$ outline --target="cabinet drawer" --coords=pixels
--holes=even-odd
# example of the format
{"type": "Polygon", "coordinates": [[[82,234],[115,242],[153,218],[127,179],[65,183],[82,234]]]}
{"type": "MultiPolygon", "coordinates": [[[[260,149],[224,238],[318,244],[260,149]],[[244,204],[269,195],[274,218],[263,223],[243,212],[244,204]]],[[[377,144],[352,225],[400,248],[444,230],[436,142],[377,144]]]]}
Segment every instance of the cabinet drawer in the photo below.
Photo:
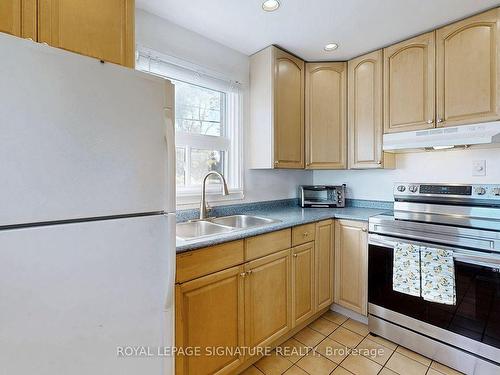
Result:
{"type": "Polygon", "coordinates": [[[258,236],[249,238],[245,240],[245,261],[256,259],[263,256],[271,254],[277,251],[287,249],[291,247],[291,230],[289,229],[273,232],[258,236]]]}
{"type": "Polygon", "coordinates": [[[292,246],[294,246],[298,245],[312,241],[314,241],[315,235],[315,223],[309,223],[311,224],[307,224],[295,227],[292,230],[292,246]]]}
{"type": "Polygon", "coordinates": [[[182,254],[177,255],[176,260],[176,282],[180,283],[219,271],[243,263],[244,259],[243,241],[242,240],[209,247],[182,254]]]}

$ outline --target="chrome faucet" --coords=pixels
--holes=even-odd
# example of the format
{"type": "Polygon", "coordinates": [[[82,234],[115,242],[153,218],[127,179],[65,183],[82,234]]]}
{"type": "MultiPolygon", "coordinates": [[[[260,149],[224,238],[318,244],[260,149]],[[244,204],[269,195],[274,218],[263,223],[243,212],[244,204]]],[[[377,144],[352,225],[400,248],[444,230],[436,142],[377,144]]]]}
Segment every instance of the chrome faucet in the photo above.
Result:
{"type": "Polygon", "coordinates": [[[208,211],[209,209],[208,205],[206,202],[206,182],[209,176],[213,175],[218,176],[222,183],[222,193],[224,196],[229,195],[228,187],[224,178],[223,175],[216,171],[209,171],[205,176],[203,180],[202,187],[202,193],[200,207],[200,212],[199,219],[202,220],[207,218],[208,211]]]}

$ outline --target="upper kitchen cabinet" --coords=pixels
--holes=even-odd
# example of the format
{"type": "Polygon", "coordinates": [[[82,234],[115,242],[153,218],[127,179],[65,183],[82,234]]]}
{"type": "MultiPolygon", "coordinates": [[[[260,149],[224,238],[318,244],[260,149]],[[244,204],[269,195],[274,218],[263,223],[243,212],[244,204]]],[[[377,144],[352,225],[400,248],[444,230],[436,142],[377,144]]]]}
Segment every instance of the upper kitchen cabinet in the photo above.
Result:
{"type": "Polygon", "coordinates": [[[384,133],[390,133],[434,128],[435,100],[435,36],[433,31],[388,47],[384,49],[384,133]]]}
{"type": "Polygon", "coordinates": [[[436,33],[437,57],[437,126],[450,126],[496,120],[500,118],[499,97],[499,46],[500,40],[499,29],[499,8],[489,11],[438,29],[436,33]]]}
{"type": "Polygon", "coordinates": [[[304,169],[304,62],[298,58],[274,46],[271,46],[251,56],[250,63],[250,91],[251,127],[249,137],[249,162],[251,168],[281,168],[304,169]]]}
{"type": "Polygon", "coordinates": [[[37,0],[2,0],[0,3],[0,32],[2,32],[25,38],[29,38],[33,40],[37,40],[37,0]]]}
{"type": "Polygon", "coordinates": [[[348,128],[349,150],[349,169],[394,168],[394,154],[384,154],[382,147],[383,135],[383,53],[381,49],[352,60],[348,62],[348,128]]]}
{"type": "Polygon", "coordinates": [[[306,92],[305,96],[306,106],[306,169],[347,169],[347,95],[346,62],[332,62],[330,63],[306,63],[306,92]]]}
{"type": "Polygon", "coordinates": [[[48,0],[39,0],[38,21],[39,31],[38,40],[53,46],[114,63],[130,67],[134,67],[134,15],[135,7],[134,0],[110,0],[104,1],[98,0],[76,1],[48,0]]]}

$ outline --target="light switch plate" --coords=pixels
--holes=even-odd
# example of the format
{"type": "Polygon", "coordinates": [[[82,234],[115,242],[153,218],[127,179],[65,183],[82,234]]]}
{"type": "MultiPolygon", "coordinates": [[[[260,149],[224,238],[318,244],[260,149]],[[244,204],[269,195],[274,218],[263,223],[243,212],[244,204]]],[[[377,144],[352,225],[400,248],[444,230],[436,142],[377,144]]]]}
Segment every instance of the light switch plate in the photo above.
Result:
{"type": "Polygon", "coordinates": [[[486,174],[486,160],[474,160],[472,163],[472,176],[485,176],[486,174]]]}

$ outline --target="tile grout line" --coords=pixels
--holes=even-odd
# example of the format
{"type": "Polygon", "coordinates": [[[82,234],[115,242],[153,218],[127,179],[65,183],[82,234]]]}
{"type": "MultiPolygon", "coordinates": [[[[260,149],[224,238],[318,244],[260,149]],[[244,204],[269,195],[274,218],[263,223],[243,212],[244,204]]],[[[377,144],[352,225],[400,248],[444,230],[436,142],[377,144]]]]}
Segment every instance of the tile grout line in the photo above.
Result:
{"type": "MultiPolygon", "coordinates": [[[[352,353],[350,353],[343,358],[338,364],[315,349],[327,339],[329,339],[334,342],[347,348],[351,351],[359,347],[360,344],[366,339],[390,351],[391,349],[369,337],[371,332],[363,335],[343,325],[350,320],[357,322],[355,319],[348,318],[340,324],[327,318],[322,315],[305,327],[304,328],[308,327],[313,331],[321,335],[322,339],[315,345],[311,346],[301,341],[294,336],[291,337],[299,343],[307,347],[307,353],[299,358],[295,363],[286,357],[280,355],[280,357],[287,360],[287,362],[291,364],[282,374],[286,373],[290,369],[295,366],[299,368],[307,374],[312,375],[297,364],[303,359],[303,358],[313,352],[321,357],[333,363],[335,366],[330,375],[339,367],[352,374],[349,370],[342,366],[345,361],[352,353]],[[351,348],[346,345],[339,342],[329,337],[340,327],[342,327],[350,332],[362,337],[362,339],[356,346],[351,348]],[[332,332],[327,335],[310,326],[310,325],[320,319],[324,319],[331,323],[335,324],[336,328],[332,332]]],[[[383,365],[364,355],[363,357],[382,367],[377,373],[378,375],[384,368],[394,372],[396,372],[385,365],[387,364],[396,352],[407,359],[408,359],[425,366],[423,363],[396,350],[400,347],[409,350],[411,350],[395,343],[396,347],[383,365]]],[[[433,360],[424,356],[422,356],[430,360],[430,364],[426,366],[426,375],[430,371],[433,360]]],[[[254,364],[255,368],[262,374],[267,375],[254,364]]],[[[435,370],[440,374],[446,375],[437,370],[435,370]]],[[[365,324],[360,322],[358,323],[365,324]]]]}
{"type": "MultiPolygon", "coordinates": [[[[363,357],[380,366],[382,366],[381,369],[376,373],[378,374],[379,373],[385,368],[394,372],[396,371],[392,370],[388,367],[386,367],[386,365],[397,350],[397,348],[401,346],[401,345],[396,344],[396,348],[394,349],[389,357],[386,362],[382,365],[368,357],[363,356],[363,357]]],[[[369,336],[371,332],[368,332],[367,334],[363,336],[363,340],[354,348],[357,348],[365,338],[371,341],[372,341],[388,350],[391,350],[385,346],[384,345],[372,340],[367,336],[369,336]]],[[[340,325],[341,327],[359,335],[359,333],[355,332],[344,326],[344,322],[345,323],[351,318],[348,318],[340,325]]],[[[337,365],[348,371],[350,371],[341,366],[341,364],[349,357],[347,356],[337,365]]],[[[419,363],[421,362],[419,362],[407,356],[406,357],[403,353],[397,352],[400,354],[409,359],[411,359],[419,363]]],[[[430,368],[430,364],[426,372],[427,373],[429,368],[430,368]]],[[[342,345],[347,346],[341,343],[338,343],[342,345]]],[[[336,342],[338,341],[331,339],[332,340],[336,342]]],[[[432,364],[432,359],[431,362],[432,364]]]]}

